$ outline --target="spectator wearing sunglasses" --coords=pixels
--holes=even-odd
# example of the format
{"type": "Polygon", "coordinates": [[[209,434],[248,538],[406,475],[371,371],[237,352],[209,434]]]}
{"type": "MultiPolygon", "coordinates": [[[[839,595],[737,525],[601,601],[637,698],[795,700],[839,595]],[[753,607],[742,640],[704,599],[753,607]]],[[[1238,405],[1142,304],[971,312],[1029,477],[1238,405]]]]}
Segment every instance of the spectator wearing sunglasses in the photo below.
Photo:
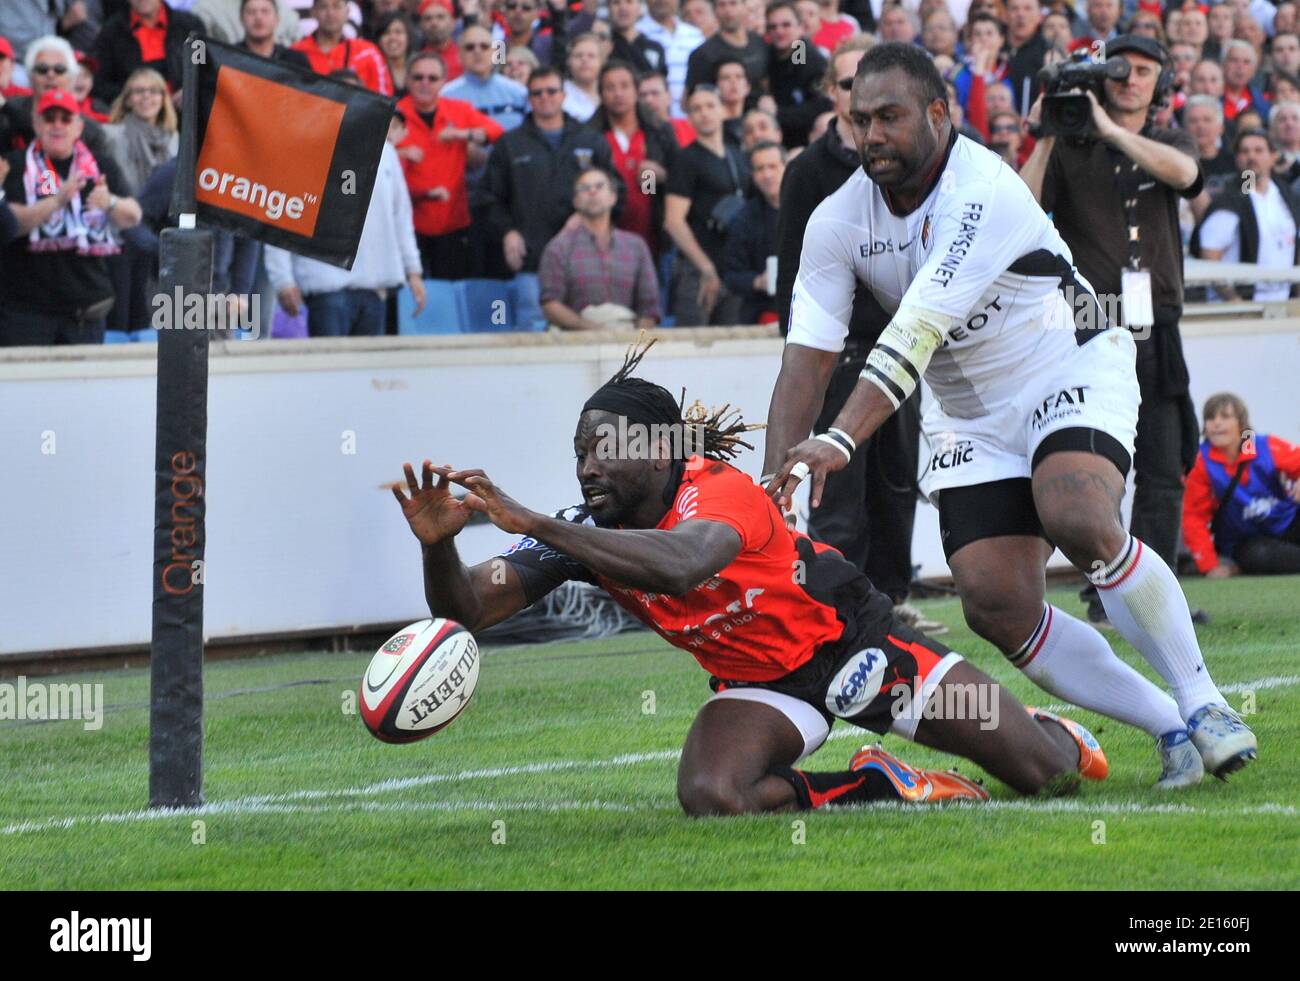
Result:
{"type": "Polygon", "coordinates": [[[127,196],[123,176],[109,154],[95,155],[82,140],[84,121],[75,98],[68,89],[51,87],[40,96],[34,115],[35,139],[26,149],[13,151],[6,158],[9,169],[2,189],[18,222],[20,237],[9,241],[0,254],[0,266],[7,274],[0,278],[0,346],[98,343],[102,341],[106,316],[116,302],[109,258],[120,253],[118,231],[138,223],[142,214],[138,203],[127,196]]]}
{"type": "Polygon", "coordinates": [[[572,15],[568,12],[565,0],[550,0],[549,5],[537,0],[505,0],[501,7],[505,14],[507,46],[511,48],[518,46],[526,47],[533,51],[541,65],[563,67],[567,57],[567,42],[569,37],[590,30],[595,18],[586,12],[572,15]],[[548,26],[543,27],[539,19],[545,13],[548,18],[548,26]]]}
{"type": "MultiPolygon", "coordinates": [[[[504,41],[494,41],[488,28],[472,23],[464,28],[460,37],[460,54],[465,73],[443,86],[443,97],[467,102],[499,124],[506,133],[520,126],[528,110],[528,87],[496,71],[494,61],[495,51],[503,49],[504,41]]],[[[481,150],[471,149],[471,158],[482,157],[481,164],[472,159],[466,180],[471,217],[469,232],[475,275],[493,278],[510,278],[502,257],[499,238],[491,228],[489,220],[490,200],[484,185],[487,160],[491,147],[481,150]]]]}
{"type": "MultiPolygon", "coordinates": [[[[74,51],[65,39],[52,35],[35,39],[28,47],[24,59],[32,94],[7,100],[0,111],[0,151],[6,152],[27,147],[35,137],[33,122],[33,108],[48,90],[58,89],[72,93],[78,65],[74,51]]],[[[81,140],[97,158],[109,152],[101,125],[83,116],[81,140]]]]}
{"type": "Polygon", "coordinates": [[[456,280],[476,276],[469,239],[470,211],[466,175],[468,170],[482,165],[487,146],[501,138],[504,128],[468,102],[441,96],[446,76],[446,65],[436,53],[427,51],[414,55],[406,72],[409,94],[398,103],[409,132],[398,148],[413,205],[415,228],[425,273],[430,278],[456,280]]]}
{"type": "Polygon", "coordinates": [[[512,130],[521,124],[528,111],[528,87],[497,71],[493,53],[503,42],[494,41],[488,28],[473,23],[462,30],[459,40],[459,52],[464,74],[447,82],[443,89],[443,96],[467,102],[500,124],[506,132],[512,130]]]}

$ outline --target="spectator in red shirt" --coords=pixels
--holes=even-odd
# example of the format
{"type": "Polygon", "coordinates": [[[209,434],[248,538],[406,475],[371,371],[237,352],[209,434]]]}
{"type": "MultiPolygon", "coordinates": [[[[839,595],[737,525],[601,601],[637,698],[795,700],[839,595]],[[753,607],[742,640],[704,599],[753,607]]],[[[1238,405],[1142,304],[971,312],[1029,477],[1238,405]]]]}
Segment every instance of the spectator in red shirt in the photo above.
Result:
{"type": "Polygon", "coordinates": [[[1256,52],[1247,41],[1233,39],[1224,46],[1222,65],[1224,80],[1224,116],[1231,123],[1238,115],[1253,108],[1258,111],[1262,119],[1266,121],[1269,104],[1260,91],[1251,85],[1259,64],[1256,52]]]}
{"type": "Polygon", "coordinates": [[[828,53],[833,51],[838,43],[862,29],[856,19],[847,14],[841,13],[839,0],[818,0],[820,11],[820,28],[812,38],[814,44],[823,49],[828,53]]]}
{"type": "Polygon", "coordinates": [[[96,40],[93,56],[98,67],[98,96],[109,103],[119,95],[131,73],[139,67],[152,67],[163,76],[173,94],[178,94],[182,84],[186,37],[193,31],[201,37],[205,34],[202,22],[191,14],[171,8],[161,0],[130,0],[130,9],[119,13],[106,20],[96,40]]]}
{"type": "Polygon", "coordinates": [[[640,235],[655,256],[660,248],[658,231],[663,224],[663,195],[660,190],[667,186],[668,174],[679,150],[675,134],[669,126],[638,101],[636,82],[631,66],[615,60],[604,67],[599,78],[600,106],[592,118],[590,125],[603,132],[610,147],[615,168],[626,187],[626,200],[621,214],[616,223],[619,228],[640,235]]]}
{"type": "Polygon", "coordinates": [[[654,117],[671,126],[681,149],[693,143],[696,137],[694,128],[688,119],[673,117],[671,113],[671,95],[665,74],[657,72],[650,72],[641,76],[638,81],[638,96],[650,110],[654,117]]]}
{"type": "Polygon", "coordinates": [[[555,236],[543,250],[539,269],[540,299],[547,320],[564,330],[592,330],[613,327],[649,329],[659,321],[659,288],[650,251],[640,236],[614,227],[610,216],[618,197],[609,174],[596,167],[582,171],[576,180],[573,203],[578,221],[555,236]]]}
{"type": "Polygon", "coordinates": [[[431,278],[455,280],[474,276],[468,231],[470,215],[465,176],[467,168],[482,165],[487,145],[496,141],[505,131],[502,126],[467,102],[440,97],[446,78],[446,65],[440,56],[430,50],[413,55],[407,71],[408,95],[397,104],[407,123],[407,135],[398,149],[413,204],[414,224],[425,274],[431,278]]]}
{"type": "Polygon", "coordinates": [[[343,31],[348,19],[347,0],[313,0],[311,11],[317,22],[317,30],[294,45],[292,49],[304,53],[316,73],[327,75],[339,69],[350,69],[356,73],[363,86],[382,95],[393,95],[393,85],[383,55],[371,42],[358,38],[345,38],[343,31]]]}
{"type": "Polygon", "coordinates": [[[0,35],[0,104],[3,104],[3,100],[19,96],[26,96],[31,94],[31,90],[12,83],[15,66],[15,54],[11,43],[4,37],[0,35]]]}
{"type": "Polygon", "coordinates": [[[463,72],[456,40],[454,36],[455,20],[451,0],[423,0],[419,7],[420,13],[419,26],[424,38],[423,50],[432,51],[439,55],[447,67],[447,81],[458,78],[463,72]]]}

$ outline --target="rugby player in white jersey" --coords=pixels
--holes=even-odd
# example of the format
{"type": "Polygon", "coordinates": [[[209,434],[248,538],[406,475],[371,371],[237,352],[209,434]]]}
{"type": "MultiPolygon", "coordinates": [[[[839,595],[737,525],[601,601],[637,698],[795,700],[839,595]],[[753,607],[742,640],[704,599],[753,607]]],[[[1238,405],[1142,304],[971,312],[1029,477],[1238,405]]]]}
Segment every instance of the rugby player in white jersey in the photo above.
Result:
{"type": "Polygon", "coordinates": [[[1181,589],[1161,557],[1125,532],[1119,509],[1133,452],[1138,402],[1134,339],[1125,329],[1109,327],[1066,246],[1021,179],[995,155],[954,132],[942,82],[929,57],[917,46],[891,43],[877,46],[862,58],[853,87],[851,116],[863,168],[816,209],[806,230],[783,361],[770,406],[764,484],[784,508],[800,480],[811,479],[810,504],[818,506],[826,475],[846,465],[853,453],[925,379],[934,396],[922,423],[932,452],[921,486],[939,510],[943,543],[969,625],[1041,687],[1063,699],[1141,728],[1156,738],[1163,768],[1157,785],[1168,789],[1197,783],[1206,769],[1222,777],[1256,757],[1256,736],[1226,704],[1205,666],[1181,589]],[[1176,701],[1120,660],[1093,627],[1045,603],[1045,567],[1054,544],[1097,585],[1110,620],[1172,687],[1176,701]],[[857,387],[829,431],[807,439],[845,337],[856,280],[868,286],[893,318],[869,356],[857,387]]]}

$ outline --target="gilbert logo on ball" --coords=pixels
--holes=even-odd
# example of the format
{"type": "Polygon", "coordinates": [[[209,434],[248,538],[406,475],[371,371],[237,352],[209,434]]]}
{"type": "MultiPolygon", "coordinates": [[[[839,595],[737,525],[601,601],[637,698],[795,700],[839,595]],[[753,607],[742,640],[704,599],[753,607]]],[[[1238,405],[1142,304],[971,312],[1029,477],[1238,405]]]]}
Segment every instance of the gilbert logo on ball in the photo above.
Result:
{"type": "Polygon", "coordinates": [[[362,678],[360,687],[361,717],[371,733],[385,742],[400,743],[422,739],[444,728],[457,718],[468,704],[477,685],[480,655],[477,643],[469,631],[455,621],[440,618],[416,622],[400,631],[378,649],[362,678]]]}

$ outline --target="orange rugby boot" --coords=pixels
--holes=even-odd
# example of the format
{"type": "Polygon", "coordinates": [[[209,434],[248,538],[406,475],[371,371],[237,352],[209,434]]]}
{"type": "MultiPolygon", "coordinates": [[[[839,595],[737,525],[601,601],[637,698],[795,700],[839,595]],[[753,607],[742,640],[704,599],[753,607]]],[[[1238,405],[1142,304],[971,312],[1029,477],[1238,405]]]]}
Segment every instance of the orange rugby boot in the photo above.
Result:
{"type": "Polygon", "coordinates": [[[1078,773],[1086,779],[1103,780],[1108,776],[1108,762],[1100,745],[1093,735],[1079,723],[1046,710],[1027,706],[1027,712],[1036,720],[1051,720],[1062,726],[1076,743],[1079,753],[1078,773]]]}

